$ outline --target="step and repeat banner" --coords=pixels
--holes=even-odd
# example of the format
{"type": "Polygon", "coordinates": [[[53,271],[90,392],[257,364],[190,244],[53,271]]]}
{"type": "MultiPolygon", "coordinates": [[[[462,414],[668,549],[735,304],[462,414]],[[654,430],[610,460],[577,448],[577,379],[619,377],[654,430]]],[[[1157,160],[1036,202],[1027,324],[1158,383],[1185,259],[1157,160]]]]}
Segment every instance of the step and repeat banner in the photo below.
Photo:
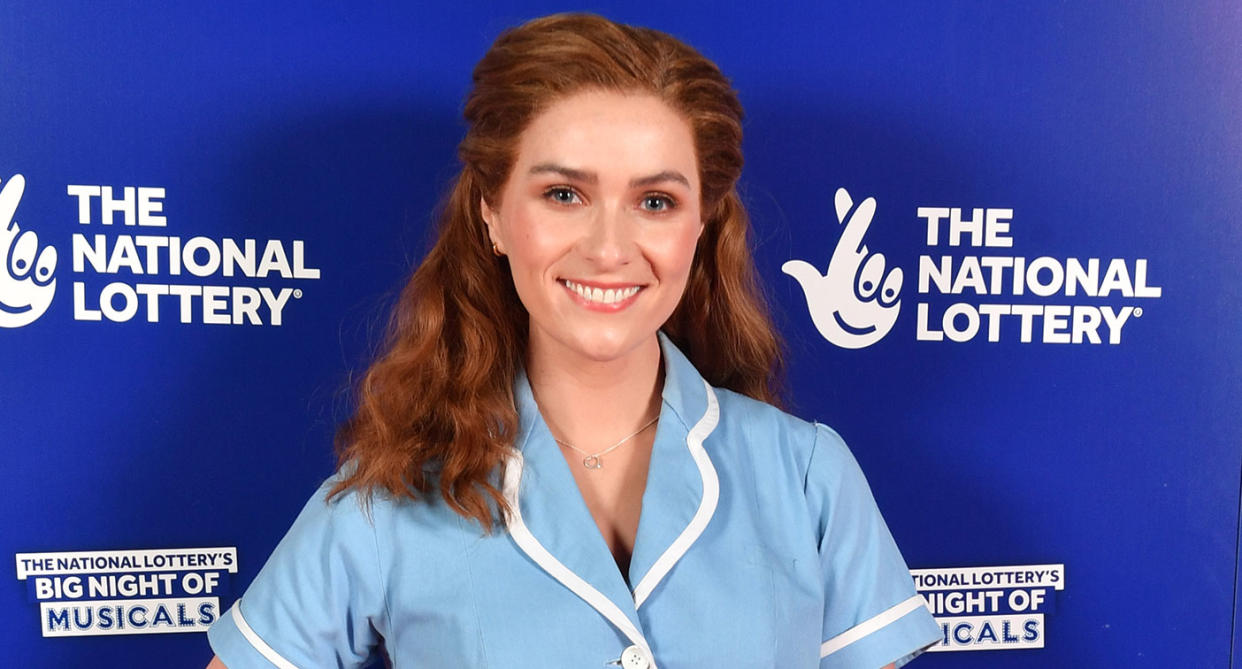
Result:
{"type": "Polygon", "coordinates": [[[461,107],[474,63],[503,28],[552,11],[584,9],[674,33],[713,58],[732,79],[747,110],[743,196],[752,214],[757,261],[787,344],[791,409],[835,427],[852,446],[944,636],[918,667],[1230,667],[1236,622],[1242,422],[1242,12],[1234,2],[1009,5],[981,2],[903,4],[811,2],[777,7],[684,3],[655,10],[630,3],[396,3],[386,6],[20,2],[0,6],[0,438],[8,475],[0,495],[0,549],[12,568],[0,582],[0,643],[7,667],[203,666],[211,656],[203,631],[244,591],[311,492],[333,470],[332,432],[349,411],[348,387],[369,361],[398,288],[427,247],[433,210],[455,171],[461,107]]]}

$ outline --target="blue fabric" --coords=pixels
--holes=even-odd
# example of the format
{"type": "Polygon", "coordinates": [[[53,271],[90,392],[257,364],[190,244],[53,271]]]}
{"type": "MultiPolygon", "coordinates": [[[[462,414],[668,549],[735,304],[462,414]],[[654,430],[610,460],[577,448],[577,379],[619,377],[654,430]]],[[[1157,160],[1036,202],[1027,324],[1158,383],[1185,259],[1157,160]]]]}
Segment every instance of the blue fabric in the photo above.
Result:
{"type": "MultiPolygon", "coordinates": [[[[891,621],[881,614],[917,595],[907,570],[855,461],[837,433],[724,389],[709,390],[688,360],[661,334],[665,374],[662,406],[628,579],[636,588],[700,509],[705,487],[718,485],[719,498],[701,532],[639,607],[582,500],[567,464],[536,408],[525,376],[516,379],[522,465],[519,509],[529,531],[556,559],[613,602],[640,632],[660,669],[698,669],[704,667],[877,667],[909,657],[940,638],[940,629],[921,605],[891,621]],[[715,474],[706,479],[694,462],[686,437],[708,410],[715,397],[720,421],[702,443],[715,474]],[[886,624],[820,659],[820,645],[860,625],[873,626],[878,615],[886,624]]],[[[324,503],[331,479],[312,498],[237,605],[255,636],[295,667],[362,666],[377,659],[381,642],[396,667],[602,667],[618,658],[632,640],[528,554],[502,529],[488,537],[436,499],[414,502],[377,497],[367,512],[352,493],[324,503]]],[[[230,610],[208,631],[212,647],[230,669],[273,666],[240,631],[230,610]]]]}

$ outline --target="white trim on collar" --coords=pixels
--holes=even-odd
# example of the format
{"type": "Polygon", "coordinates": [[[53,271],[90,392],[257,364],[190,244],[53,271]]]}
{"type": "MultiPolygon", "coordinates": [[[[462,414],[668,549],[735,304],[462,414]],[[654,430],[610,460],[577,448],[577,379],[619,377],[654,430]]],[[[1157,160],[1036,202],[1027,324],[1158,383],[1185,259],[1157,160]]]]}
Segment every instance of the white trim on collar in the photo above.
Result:
{"type": "MultiPolygon", "coordinates": [[[[532,533],[522,517],[520,502],[520,489],[525,457],[516,449],[507,460],[502,485],[502,493],[510,508],[505,518],[509,533],[519,548],[542,569],[597,611],[651,658],[650,669],[656,669],[654,656],[642,632],[617,604],[555,557],[532,533]]],[[[702,381],[707,402],[705,412],[687,434],[686,444],[702,480],[702,495],[699,506],[691,520],[642,578],[634,592],[636,610],[644,602],[703,532],[713,516],[719,500],[719,478],[702,442],[716,429],[720,415],[718,401],[713,388],[706,381],[702,381]]]]}
{"type": "Polygon", "coordinates": [[[699,507],[689,523],[682,532],[657,560],[640,581],[634,590],[635,606],[640,608],[656,587],[702,533],[713,516],[719,497],[719,481],[714,467],[703,446],[703,442],[719,422],[719,404],[713,389],[707,382],[703,381],[707,403],[705,413],[689,432],[686,438],[687,447],[699,471],[702,481],[702,496],[699,507]]]}
{"type": "MultiPolygon", "coordinates": [[[[504,473],[503,494],[510,506],[506,519],[509,533],[520,548],[545,571],[596,610],[629,638],[631,642],[641,647],[649,658],[654,656],[641,632],[614,602],[567,567],[548,551],[529,530],[522,518],[518,496],[523,466],[523,456],[515,452],[509,459],[504,473]]],[[[653,661],[650,669],[656,669],[653,661]]]]}

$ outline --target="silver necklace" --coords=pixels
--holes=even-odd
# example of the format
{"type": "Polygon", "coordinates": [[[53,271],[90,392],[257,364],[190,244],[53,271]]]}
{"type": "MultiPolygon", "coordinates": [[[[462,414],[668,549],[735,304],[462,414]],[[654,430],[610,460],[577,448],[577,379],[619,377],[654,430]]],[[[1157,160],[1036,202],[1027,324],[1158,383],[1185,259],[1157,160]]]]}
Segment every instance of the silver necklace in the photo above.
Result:
{"type": "Polygon", "coordinates": [[[603,450],[593,454],[585,451],[573,445],[554,436],[554,440],[559,444],[572,450],[584,456],[583,461],[583,466],[587,469],[602,469],[602,456],[608,453],[622,445],[658,421],[658,413],[657,416],[634,432],[612,445],[603,450]]]}

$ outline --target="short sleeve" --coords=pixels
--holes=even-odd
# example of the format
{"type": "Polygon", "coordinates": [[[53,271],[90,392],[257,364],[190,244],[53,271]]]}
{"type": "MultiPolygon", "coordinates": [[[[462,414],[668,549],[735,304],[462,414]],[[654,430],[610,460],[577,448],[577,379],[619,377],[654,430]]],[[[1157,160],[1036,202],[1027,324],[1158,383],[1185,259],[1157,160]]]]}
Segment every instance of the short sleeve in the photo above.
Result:
{"type": "Polygon", "coordinates": [[[817,423],[815,441],[808,466],[805,493],[812,517],[818,519],[819,556],[825,587],[825,605],[820,668],[877,669],[893,661],[900,667],[942,637],[940,630],[914,586],[910,573],[875,503],[869,487],[854,457],[836,432],[817,423]]]}
{"type": "Polygon", "coordinates": [[[211,647],[229,669],[340,667],[362,667],[378,657],[376,646],[379,641],[377,627],[383,630],[384,596],[379,577],[377,548],[373,526],[352,492],[326,501],[326,494],[336,479],[329,479],[307,503],[245,593],[207,631],[211,647]]]}

